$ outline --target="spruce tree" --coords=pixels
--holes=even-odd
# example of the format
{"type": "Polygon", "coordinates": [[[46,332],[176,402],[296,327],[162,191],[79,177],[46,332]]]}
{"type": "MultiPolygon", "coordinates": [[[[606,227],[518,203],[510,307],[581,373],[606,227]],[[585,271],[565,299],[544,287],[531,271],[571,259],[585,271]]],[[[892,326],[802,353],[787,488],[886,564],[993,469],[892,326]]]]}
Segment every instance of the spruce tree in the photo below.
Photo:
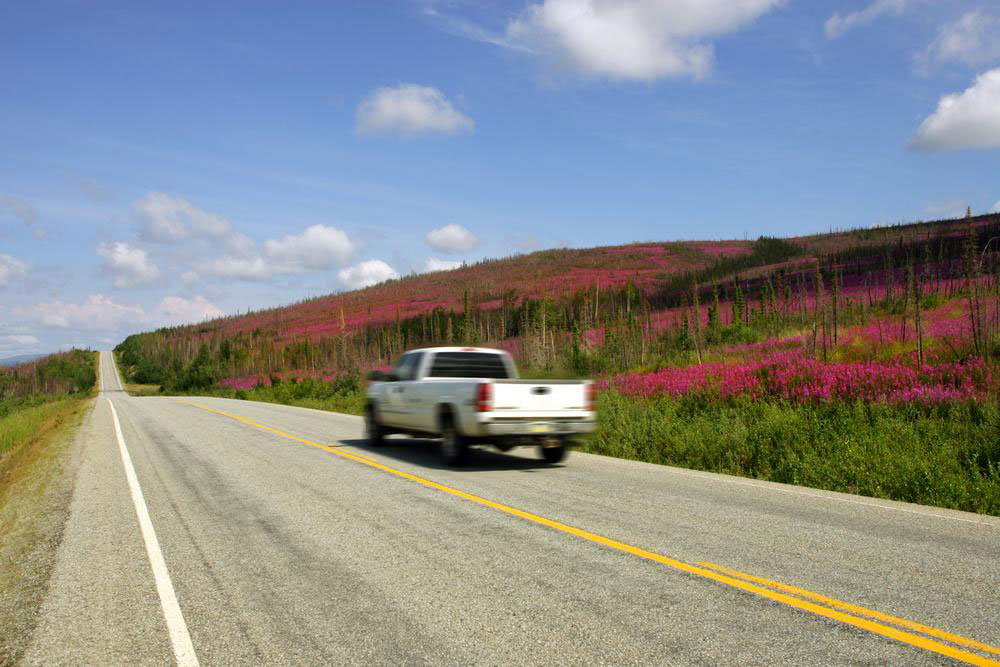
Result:
{"type": "Polygon", "coordinates": [[[469,305],[469,299],[468,290],[466,289],[463,296],[463,309],[462,332],[462,343],[465,345],[470,345],[472,341],[471,326],[471,315],[469,305]]]}
{"type": "Polygon", "coordinates": [[[732,324],[735,326],[742,324],[745,310],[745,301],[738,280],[734,284],[734,292],[732,306],[732,324]]]}
{"type": "Polygon", "coordinates": [[[708,308],[707,319],[706,338],[706,342],[714,344],[719,342],[720,338],[720,320],[719,316],[720,310],[720,301],[718,285],[713,283],[712,301],[708,308]]]}
{"type": "Polygon", "coordinates": [[[694,321],[693,342],[697,357],[698,363],[702,364],[701,347],[701,325],[700,308],[699,287],[697,282],[694,282],[692,290],[692,310],[694,321]]]}

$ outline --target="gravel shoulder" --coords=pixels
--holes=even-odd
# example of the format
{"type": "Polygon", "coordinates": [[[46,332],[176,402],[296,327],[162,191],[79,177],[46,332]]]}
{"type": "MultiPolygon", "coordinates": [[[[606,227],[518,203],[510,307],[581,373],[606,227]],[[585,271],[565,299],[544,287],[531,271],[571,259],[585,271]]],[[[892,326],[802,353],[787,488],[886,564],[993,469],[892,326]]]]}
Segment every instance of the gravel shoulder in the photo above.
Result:
{"type": "Polygon", "coordinates": [[[84,400],[75,404],[35,438],[5,456],[0,462],[0,664],[14,664],[22,658],[41,616],[40,612],[55,567],[57,550],[70,512],[70,506],[80,461],[80,446],[92,436],[78,426],[89,424],[94,405],[94,400],[84,400]]]}

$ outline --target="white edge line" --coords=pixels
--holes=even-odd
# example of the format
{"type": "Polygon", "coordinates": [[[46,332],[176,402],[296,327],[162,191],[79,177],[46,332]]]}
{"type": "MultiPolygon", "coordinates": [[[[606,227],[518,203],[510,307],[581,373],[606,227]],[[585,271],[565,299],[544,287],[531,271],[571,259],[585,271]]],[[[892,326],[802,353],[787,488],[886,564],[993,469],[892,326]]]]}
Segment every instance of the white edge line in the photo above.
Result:
{"type": "Polygon", "coordinates": [[[129,487],[156,585],[177,665],[184,667],[197,667],[199,663],[196,655],[182,614],[169,575],[128,450],[125,443],[116,409],[109,397],[108,402],[111,409],[117,440],[129,487]]]}

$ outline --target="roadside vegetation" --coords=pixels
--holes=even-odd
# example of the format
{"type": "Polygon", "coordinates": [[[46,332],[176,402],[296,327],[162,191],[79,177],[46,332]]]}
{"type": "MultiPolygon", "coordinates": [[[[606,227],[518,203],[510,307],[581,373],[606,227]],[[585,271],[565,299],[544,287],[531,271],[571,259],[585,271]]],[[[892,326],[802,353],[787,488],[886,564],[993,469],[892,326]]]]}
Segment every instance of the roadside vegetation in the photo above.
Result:
{"type": "MultiPolygon", "coordinates": [[[[556,290],[551,270],[514,279],[503,260],[433,275],[435,301],[422,301],[419,285],[430,285],[428,276],[389,282],[367,290],[261,313],[130,336],[116,349],[128,381],[159,385],[165,393],[212,393],[358,413],[363,403],[361,373],[386,366],[404,350],[427,345],[487,345],[511,351],[527,377],[597,377],[604,396],[600,402],[601,432],[584,446],[599,453],[1000,515],[1000,456],[996,405],[1000,392],[1000,214],[965,219],[842,232],[795,239],[760,238],[756,242],[660,244],[604,248],[589,272],[562,270],[556,290]],[[345,317],[344,304],[361,295],[379,302],[379,309],[345,317]],[[405,301],[386,301],[392,289],[405,301]],[[615,269],[616,253],[627,272],[615,269]]],[[[581,251],[565,259],[582,262],[594,256],[581,251]]],[[[519,266],[539,266],[518,258],[519,266]]]]}
{"type": "Polygon", "coordinates": [[[71,444],[73,433],[91,404],[96,382],[96,354],[90,351],[72,350],[0,370],[0,664],[15,664],[29,641],[56,556],[56,549],[69,510],[74,472],[71,444]]]}
{"type": "MultiPolygon", "coordinates": [[[[359,373],[349,373],[327,380],[307,376],[300,378],[292,375],[284,381],[278,374],[264,380],[256,380],[252,382],[228,382],[224,384],[213,383],[202,387],[187,387],[183,390],[166,387],[156,392],[158,394],[207,396],[273,403],[357,415],[362,415],[365,401],[364,384],[359,373]]],[[[154,395],[147,385],[139,385],[144,388],[135,392],[132,385],[127,385],[130,394],[135,396],[154,395]]]]}
{"type": "Polygon", "coordinates": [[[31,362],[0,369],[0,462],[8,452],[13,451],[37,433],[43,425],[62,414],[71,411],[76,401],[90,396],[96,383],[96,364],[94,351],[72,350],[67,352],[53,354],[31,362]]]}
{"type": "Polygon", "coordinates": [[[728,401],[712,401],[700,396],[673,398],[661,395],[636,399],[617,392],[607,392],[599,396],[601,430],[584,443],[584,451],[618,457],[772,481],[1000,516],[1000,410],[994,402],[943,402],[935,405],[882,403],[866,401],[837,401],[803,404],[744,397],[728,401]]]}

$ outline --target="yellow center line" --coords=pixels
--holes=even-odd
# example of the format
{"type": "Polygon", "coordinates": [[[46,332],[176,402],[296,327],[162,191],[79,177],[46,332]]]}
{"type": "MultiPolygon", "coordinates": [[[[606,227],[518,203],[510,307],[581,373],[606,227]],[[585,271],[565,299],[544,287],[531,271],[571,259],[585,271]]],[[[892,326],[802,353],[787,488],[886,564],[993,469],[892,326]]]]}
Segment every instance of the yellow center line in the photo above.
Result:
{"type": "Polygon", "coordinates": [[[425,486],[523,519],[574,536],[678,570],[723,584],[788,606],[849,625],[922,649],[973,665],[1000,667],[999,662],[908,632],[813,603],[702,567],[689,564],[521,510],[479,497],[382,464],[363,456],[310,441],[236,415],[200,404],[178,401],[202,410],[224,416],[269,433],[314,447],[425,486]]]}
{"type": "Polygon", "coordinates": [[[218,410],[202,405],[185,401],[178,400],[176,402],[228,417],[235,420],[267,432],[338,455],[367,464],[375,464],[374,460],[364,456],[340,450],[336,447],[313,442],[303,438],[289,434],[265,425],[263,425],[243,417],[218,410]]]}
{"type": "Polygon", "coordinates": [[[809,591],[775,581],[755,576],[708,562],[700,562],[696,565],[724,573],[728,575],[808,598],[829,606],[836,607],[855,614],[866,616],[897,625],[931,636],[981,651],[1000,655],[1000,648],[929,626],[924,625],[889,615],[878,611],[865,608],[809,591]]]}

